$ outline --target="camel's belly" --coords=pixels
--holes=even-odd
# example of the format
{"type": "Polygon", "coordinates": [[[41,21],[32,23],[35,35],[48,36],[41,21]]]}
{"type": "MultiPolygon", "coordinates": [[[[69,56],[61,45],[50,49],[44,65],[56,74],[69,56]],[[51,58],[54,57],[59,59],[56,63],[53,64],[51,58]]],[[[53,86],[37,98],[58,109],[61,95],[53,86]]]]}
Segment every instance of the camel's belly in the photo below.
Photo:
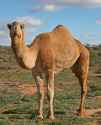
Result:
{"type": "Polygon", "coordinates": [[[79,52],[75,50],[74,52],[68,53],[66,54],[68,55],[65,54],[61,56],[57,56],[57,58],[55,60],[55,73],[57,73],[63,70],[63,69],[70,68],[72,65],[73,67],[73,65],[77,60],[79,56],[79,52]]]}
{"type": "Polygon", "coordinates": [[[66,63],[68,64],[64,63],[66,64],[62,63],[56,63],[55,68],[55,73],[57,73],[63,70],[63,69],[67,69],[71,67],[72,65],[73,67],[73,65],[76,61],[76,59],[71,62],[66,63]]]}

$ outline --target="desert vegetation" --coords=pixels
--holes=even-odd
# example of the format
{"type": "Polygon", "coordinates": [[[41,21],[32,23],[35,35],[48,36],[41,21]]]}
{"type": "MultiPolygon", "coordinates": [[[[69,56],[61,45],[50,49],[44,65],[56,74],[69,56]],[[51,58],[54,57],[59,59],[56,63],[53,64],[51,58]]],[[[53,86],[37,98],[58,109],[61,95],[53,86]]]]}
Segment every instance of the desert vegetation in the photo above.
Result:
{"type": "MultiPolygon", "coordinates": [[[[100,125],[101,123],[101,45],[95,46],[93,46],[87,45],[90,51],[91,61],[90,66],[90,70],[88,82],[89,82],[89,87],[87,96],[86,101],[86,108],[88,112],[88,116],[86,117],[81,117],[76,115],[75,112],[77,110],[79,103],[80,99],[80,87],[77,79],[74,75],[70,70],[66,70],[60,73],[59,75],[55,76],[55,103],[54,101],[56,120],[52,121],[46,118],[45,119],[40,121],[36,117],[37,96],[36,91],[36,87],[30,71],[20,68],[16,62],[12,51],[10,47],[8,47],[0,46],[0,125],[100,125]]],[[[46,115],[44,116],[47,117],[47,113],[48,103],[46,99],[45,101],[45,106],[44,111],[46,115]]]]}

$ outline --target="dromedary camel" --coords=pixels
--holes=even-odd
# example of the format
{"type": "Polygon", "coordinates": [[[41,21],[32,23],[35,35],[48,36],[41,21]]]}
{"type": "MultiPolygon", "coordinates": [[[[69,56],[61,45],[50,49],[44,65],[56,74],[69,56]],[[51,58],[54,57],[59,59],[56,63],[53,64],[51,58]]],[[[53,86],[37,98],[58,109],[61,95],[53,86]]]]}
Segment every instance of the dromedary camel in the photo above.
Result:
{"type": "Polygon", "coordinates": [[[79,112],[78,114],[82,116],[83,114],[84,116],[84,104],[85,98],[87,91],[87,82],[89,63],[89,52],[79,41],[74,38],[68,30],[68,29],[61,25],[56,26],[51,32],[43,33],[37,36],[31,44],[30,46],[26,46],[25,44],[24,37],[24,33],[23,28],[24,30],[24,25],[19,23],[20,22],[14,22],[12,23],[7,25],[10,31],[11,43],[12,48],[15,54],[17,60],[20,66],[24,68],[31,69],[38,88],[39,94],[39,104],[38,117],[42,119],[43,119],[43,109],[44,95],[45,95],[43,87],[44,82],[43,81],[43,77],[46,79],[47,83],[47,94],[49,101],[49,117],[50,119],[54,119],[53,103],[54,99],[54,75],[67,68],[71,68],[79,80],[81,87],[81,98],[79,112]]]}

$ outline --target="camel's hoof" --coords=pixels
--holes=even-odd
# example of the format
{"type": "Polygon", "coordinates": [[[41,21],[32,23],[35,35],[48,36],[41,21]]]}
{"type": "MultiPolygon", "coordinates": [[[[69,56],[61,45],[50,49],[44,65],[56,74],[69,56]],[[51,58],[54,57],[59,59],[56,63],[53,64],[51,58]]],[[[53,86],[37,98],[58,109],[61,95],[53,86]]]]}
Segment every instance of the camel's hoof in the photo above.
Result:
{"type": "Polygon", "coordinates": [[[54,120],[55,118],[55,117],[50,115],[49,118],[50,120],[54,120]]]}
{"type": "Polygon", "coordinates": [[[78,112],[78,115],[82,117],[85,116],[85,112],[78,112]]]}
{"type": "Polygon", "coordinates": [[[84,117],[88,116],[86,112],[87,111],[80,111],[76,114],[82,117],[84,117]]]}
{"type": "Polygon", "coordinates": [[[37,115],[37,118],[43,120],[43,115],[37,115]]]}
{"type": "Polygon", "coordinates": [[[84,111],[77,110],[75,114],[82,117],[86,116],[86,112],[84,111]]]}

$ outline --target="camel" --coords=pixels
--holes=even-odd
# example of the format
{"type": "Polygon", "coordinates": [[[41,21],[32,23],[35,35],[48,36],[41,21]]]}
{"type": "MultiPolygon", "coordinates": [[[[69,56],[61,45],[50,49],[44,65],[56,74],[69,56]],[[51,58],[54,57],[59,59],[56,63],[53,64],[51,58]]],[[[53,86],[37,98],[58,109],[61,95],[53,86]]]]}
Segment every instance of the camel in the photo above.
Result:
{"type": "Polygon", "coordinates": [[[87,82],[89,66],[89,52],[87,48],[78,40],[74,38],[70,32],[65,26],[61,25],[56,26],[51,32],[42,33],[37,36],[36,37],[30,45],[28,46],[25,45],[24,36],[24,25],[16,21],[6,25],[9,27],[11,42],[11,46],[14,52],[17,61],[21,67],[31,70],[37,86],[39,94],[39,101],[38,106],[39,104],[37,117],[43,119],[43,107],[44,103],[45,91],[43,86],[45,85],[45,81],[47,82],[46,87],[47,85],[47,95],[49,102],[49,117],[50,119],[54,119],[54,109],[53,105],[54,101],[54,78],[55,74],[56,74],[62,71],[62,70],[70,68],[79,80],[81,88],[81,97],[80,106],[78,112],[79,116],[84,116],[85,110],[85,105],[84,105],[87,92],[87,82]]]}

